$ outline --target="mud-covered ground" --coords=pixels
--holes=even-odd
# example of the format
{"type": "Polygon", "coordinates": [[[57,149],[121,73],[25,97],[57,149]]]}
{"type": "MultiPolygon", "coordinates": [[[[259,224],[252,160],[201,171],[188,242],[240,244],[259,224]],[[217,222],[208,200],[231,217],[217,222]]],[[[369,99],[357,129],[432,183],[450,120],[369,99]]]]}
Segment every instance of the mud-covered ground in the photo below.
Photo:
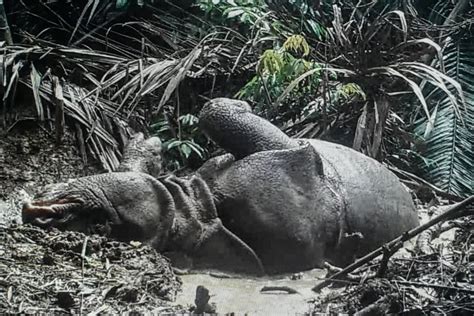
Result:
{"type": "Polygon", "coordinates": [[[26,225],[0,228],[0,292],[0,313],[35,313],[68,312],[80,314],[95,313],[148,312],[160,313],[177,310],[176,306],[170,306],[182,284],[174,274],[168,260],[149,247],[138,243],[123,243],[109,240],[99,236],[87,236],[73,232],[61,232],[55,229],[46,231],[32,226],[26,225]]]}
{"type": "Polygon", "coordinates": [[[367,263],[358,270],[353,279],[349,278],[342,281],[342,288],[334,291],[327,292],[312,299],[314,313],[373,315],[400,314],[407,315],[474,315],[474,216],[467,216],[445,223],[438,228],[433,240],[429,242],[427,252],[410,251],[407,256],[399,257],[395,255],[389,261],[386,270],[382,274],[378,275],[381,264],[380,258],[367,263]]]}
{"type": "Polygon", "coordinates": [[[23,123],[19,123],[8,132],[0,131],[1,136],[0,141],[0,198],[4,198],[13,192],[16,188],[21,187],[32,189],[41,185],[62,181],[69,178],[88,175],[101,172],[100,167],[90,159],[88,164],[84,164],[78,151],[76,139],[73,133],[68,129],[60,146],[55,146],[54,135],[45,128],[33,121],[28,121],[23,123]]]}

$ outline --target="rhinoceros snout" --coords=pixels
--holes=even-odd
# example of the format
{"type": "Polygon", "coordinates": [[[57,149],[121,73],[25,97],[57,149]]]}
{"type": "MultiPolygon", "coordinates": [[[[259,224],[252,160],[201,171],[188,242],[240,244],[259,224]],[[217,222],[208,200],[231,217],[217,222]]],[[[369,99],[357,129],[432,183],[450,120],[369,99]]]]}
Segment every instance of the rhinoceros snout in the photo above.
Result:
{"type": "Polygon", "coordinates": [[[84,200],[76,196],[71,196],[67,197],[53,197],[46,199],[39,198],[32,201],[28,201],[23,204],[22,211],[22,219],[24,223],[30,223],[42,226],[54,225],[55,221],[63,222],[67,219],[70,219],[74,214],[72,210],[84,204],[84,200]]]}

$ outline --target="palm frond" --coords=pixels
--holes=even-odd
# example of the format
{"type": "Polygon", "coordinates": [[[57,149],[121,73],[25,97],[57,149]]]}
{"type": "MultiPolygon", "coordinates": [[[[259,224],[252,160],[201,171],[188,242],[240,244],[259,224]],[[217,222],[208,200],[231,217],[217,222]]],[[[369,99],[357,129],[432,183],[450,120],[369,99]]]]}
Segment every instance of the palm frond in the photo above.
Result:
{"type": "MultiPolygon", "coordinates": [[[[94,79],[94,71],[124,60],[116,56],[109,54],[97,52],[93,54],[87,50],[56,47],[45,48],[38,46],[9,46],[1,49],[5,61],[4,66],[9,81],[7,90],[4,95],[4,100],[14,100],[16,87],[20,82],[31,89],[38,118],[43,121],[52,120],[48,106],[55,106],[55,91],[59,87],[53,83],[53,77],[49,68],[59,64],[65,69],[73,69],[73,65],[80,61],[82,68],[86,70],[85,76],[94,79]],[[21,76],[20,71],[29,68],[30,76],[21,76]],[[46,62],[47,68],[43,67],[46,62]]],[[[114,116],[120,118],[116,113],[117,104],[95,95],[90,97],[88,89],[63,80],[61,89],[65,115],[79,124],[80,128],[86,132],[84,142],[89,150],[101,163],[105,170],[113,171],[119,165],[120,152],[111,127],[106,121],[114,116]]]]}
{"type": "MultiPolygon", "coordinates": [[[[166,103],[171,109],[175,103],[171,97],[183,80],[190,77],[213,76],[230,72],[239,73],[238,63],[249,63],[253,55],[249,57],[243,51],[248,39],[236,32],[225,28],[214,27],[211,31],[199,32],[198,23],[187,23],[192,19],[186,11],[174,16],[159,7],[148,7],[150,15],[146,17],[127,17],[127,22],[114,24],[113,19],[105,22],[112,24],[107,28],[96,19],[99,11],[107,10],[103,1],[89,0],[84,3],[80,12],[72,12],[72,16],[79,13],[78,19],[71,21],[70,17],[63,17],[51,6],[41,5],[49,14],[47,19],[39,19],[46,27],[34,36],[28,30],[38,30],[35,24],[22,28],[21,37],[29,44],[1,47],[4,92],[2,96],[7,106],[2,109],[3,114],[8,114],[8,110],[13,108],[18,82],[31,89],[38,118],[45,121],[52,129],[50,112],[54,113],[55,102],[53,91],[52,77],[58,77],[62,87],[65,121],[80,126],[84,145],[101,163],[106,170],[116,170],[120,156],[120,151],[114,136],[124,135],[116,132],[116,128],[123,129],[123,123],[136,114],[135,109],[146,109],[158,114],[166,103]],[[55,38],[50,35],[58,26],[62,26],[67,38],[55,38]]],[[[32,8],[22,3],[27,12],[32,8]]],[[[36,18],[35,12],[29,12],[36,18]]]]}
{"type": "MultiPolygon", "coordinates": [[[[442,66],[442,50],[440,45],[420,31],[419,24],[423,22],[416,17],[412,11],[404,9],[402,4],[394,2],[378,11],[365,10],[357,6],[353,8],[350,16],[344,13],[349,9],[342,4],[333,4],[333,19],[325,40],[315,42],[314,56],[316,68],[308,71],[292,81],[280,95],[275,103],[280,104],[304,79],[316,73],[321,73],[323,81],[356,82],[366,94],[368,103],[359,103],[358,114],[363,116],[360,121],[354,128],[358,137],[352,146],[375,157],[379,155],[384,123],[380,124],[379,118],[385,119],[390,109],[381,110],[380,104],[386,104],[385,99],[397,92],[410,89],[417,98],[428,121],[427,132],[433,128],[434,121],[426,100],[427,96],[423,88],[427,83],[445,93],[458,117],[462,120],[459,110],[465,103],[461,86],[452,78],[441,71],[420,62],[422,51],[435,51],[442,66]],[[326,68],[337,75],[327,75],[326,68]],[[361,147],[361,139],[366,140],[361,147]],[[361,124],[365,119],[368,124],[361,124]]],[[[320,92],[324,95],[329,83],[323,83],[320,92]]],[[[323,111],[327,111],[328,105],[324,102],[323,111]]],[[[329,124],[328,119],[324,118],[324,125],[329,124]]],[[[392,98],[388,104],[394,103],[392,98]]]]}
{"type": "MultiPolygon", "coordinates": [[[[465,37],[457,43],[451,43],[445,48],[444,59],[446,75],[457,80],[461,85],[464,91],[465,106],[461,106],[457,109],[451,106],[452,102],[448,94],[444,93],[441,88],[437,87],[430,91],[429,103],[433,113],[434,125],[429,134],[425,133],[428,125],[426,117],[419,118],[416,124],[416,132],[420,135],[424,135],[424,146],[427,150],[421,153],[425,158],[421,167],[434,184],[450,193],[467,196],[474,194],[474,151],[473,147],[474,141],[474,74],[472,70],[474,66],[474,46],[472,37],[465,37]]],[[[459,97],[458,101],[462,102],[459,97]]]]}

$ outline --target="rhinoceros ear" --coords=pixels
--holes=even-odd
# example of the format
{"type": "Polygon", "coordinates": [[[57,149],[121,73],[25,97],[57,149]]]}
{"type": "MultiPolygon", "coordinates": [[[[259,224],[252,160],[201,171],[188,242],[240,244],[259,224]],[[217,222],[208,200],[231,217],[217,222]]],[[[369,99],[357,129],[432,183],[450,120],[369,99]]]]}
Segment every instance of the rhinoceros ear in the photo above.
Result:
{"type": "Polygon", "coordinates": [[[263,275],[264,271],[262,263],[254,251],[244,242],[234,234],[222,225],[221,221],[217,219],[207,226],[195,250],[192,255],[193,268],[197,270],[204,269],[213,269],[224,270],[229,272],[259,275],[263,275]]]}

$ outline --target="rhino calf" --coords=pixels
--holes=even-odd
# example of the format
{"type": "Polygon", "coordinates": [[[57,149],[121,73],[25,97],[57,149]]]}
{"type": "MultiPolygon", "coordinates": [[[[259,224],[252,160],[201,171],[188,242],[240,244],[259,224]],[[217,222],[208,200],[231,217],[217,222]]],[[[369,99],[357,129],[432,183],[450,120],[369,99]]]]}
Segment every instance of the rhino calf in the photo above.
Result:
{"type": "Polygon", "coordinates": [[[99,224],[103,233],[122,240],[138,240],[152,244],[157,250],[174,254],[171,258],[188,257],[195,269],[217,269],[222,271],[263,274],[300,271],[322,266],[324,260],[343,266],[412,228],[418,225],[418,218],[410,195],[394,175],[380,163],[349,148],[318,140],[290,138],[269,122],[251,113],[245,102],[222,98],[209,101],[203,108],[200,115],[201,129],[230,153],[210,160],[189,178],[170,177],[157,179],[141,171],[112,173],[76,179],[69,183],[58,185],[24,206],[23,220],[39,225],[87,231],[99,224]]]}

